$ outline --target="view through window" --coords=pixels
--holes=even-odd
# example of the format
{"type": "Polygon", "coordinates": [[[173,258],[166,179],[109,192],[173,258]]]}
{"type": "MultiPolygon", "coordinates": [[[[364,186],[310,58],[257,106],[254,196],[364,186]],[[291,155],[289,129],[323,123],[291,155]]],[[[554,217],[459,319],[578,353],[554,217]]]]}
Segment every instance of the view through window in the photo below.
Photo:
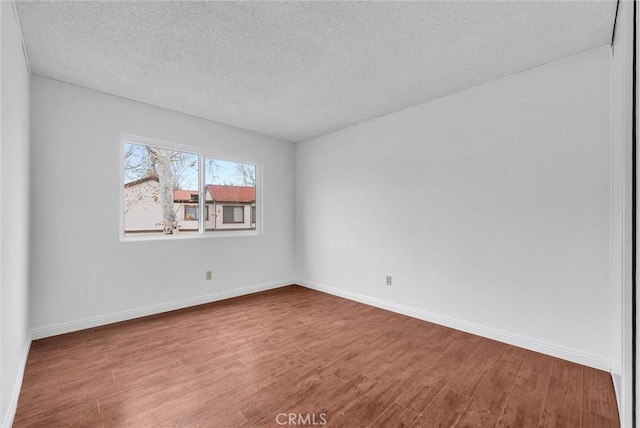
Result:
{"type": "Polygon", "coordinates": [[[201,153],[184,151],[125,141],[123,146],[124,178],[123,198],[124,216],[124,236],[169,236],[183,234],[198,235],[223,231],[243,231],[256,229],[256,165],[234,162],[205,156],[201,153]]]}

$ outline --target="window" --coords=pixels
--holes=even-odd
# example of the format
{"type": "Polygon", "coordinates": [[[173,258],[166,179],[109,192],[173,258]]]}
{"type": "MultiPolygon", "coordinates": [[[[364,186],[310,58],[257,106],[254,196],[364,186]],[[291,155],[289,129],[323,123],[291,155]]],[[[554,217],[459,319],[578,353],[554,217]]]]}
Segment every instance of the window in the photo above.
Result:
{"type": "Polygon", "coordinates": [[[228,206],[223,206],[223,223],[244,223],[244,206],[230,206],[226,205],[228,206]]]}
{"type": "Polygon", "coordinates": [[[185,205],[184,208],[184,220],[189,221],[193,221],[198,220],[198,211],[199,213],[198,205],[185,205]]]}
{"type": "Polygon", "coordinates": [[[225,230],[256,230],[256,222],[245,223],[245,208],[256,205],[256,165],[233,162],[208,157],[204,159],[205,193],[207,203],[211,205],[212,213],[210,218],[205,225],[205,232],[217,232],[225,230]]]}
{"type": "Polygon", "coordinates": [[[220,234],[225,231],[241,232],[257,230],[255,214],[257,182],[256,178],[257,165],[252,163],[241,163],[208,156],[196,148],[187,148],[137,137],[125,137],[123,141],[122,162],[122,219],[121,236],[128,237],[191,235],[196,236],[220,234]],[[251,223],[245,223],[245,207],[251,207],[251,223]]]}
{"type": "MultiPolygon", "coordinates": [[[[184,221],[197,221],[199,218],[199,206],[196,204],[184,205],[184,221]]],[[[205,221],[209,219],[209,205],[205,205],[205,209],[204,218],[205,221]]]]}

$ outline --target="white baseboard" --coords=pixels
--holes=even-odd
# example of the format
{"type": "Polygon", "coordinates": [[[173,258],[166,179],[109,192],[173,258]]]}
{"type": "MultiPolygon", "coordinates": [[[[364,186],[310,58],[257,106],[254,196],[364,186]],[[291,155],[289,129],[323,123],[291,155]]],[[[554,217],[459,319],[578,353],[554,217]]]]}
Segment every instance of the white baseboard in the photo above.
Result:
{"type": "Polygon", "coordinates": [[[566,347],[538,340],[460,320],[372,297],[306,280],[298,279],[296,284],[312,289],[394,312],[473,334],[562,359],[609,372],[611,368],[610,362],[600,357],[566,347]]]}
{"type": "Polygon", "coordinates": [[[17,409],[18,402],[21,390],[28,357],[32,340],[28,337],[23,346],[21,358],[17,372],[17,376],[13,388],[10,402],[5,415],[3,416],[2,427],[11,427],[13,424],[17,409]]]}
{"type": "Polygon", "coordinates": [[[268,290],[294,284],[294,280],[282,280],[273,282],[249,286],[231,290],[227,290],[202,296],[195,297],[128,310],[54,325],[40,328],[32,329],[32,339],[34,340],[57,335],[118,322],[185,308],[231,298],[268,290]]]}

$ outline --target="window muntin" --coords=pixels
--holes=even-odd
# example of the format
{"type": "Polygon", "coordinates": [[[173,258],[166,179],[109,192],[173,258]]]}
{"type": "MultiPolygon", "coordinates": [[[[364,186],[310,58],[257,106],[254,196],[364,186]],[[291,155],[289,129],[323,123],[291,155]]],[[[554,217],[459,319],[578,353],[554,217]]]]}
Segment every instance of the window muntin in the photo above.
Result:
{"type": "Polygon", "coordinates": [[[226,236],[225,231],[233,235],[257,230],[255,209],[257,196],[257,164],[235,162],[208,156],[195,148],[169,144],[138,137],[133,138],[123,137],[122,178],[122,207],[121,236],[125,238],[161,237],[217,235],[226,236]],[[231,221],[224,222],[223,208],[226,204],[241,208],[233,210],[231,221]],[[252,210],[245,213],[245,208],[252,210]]]}

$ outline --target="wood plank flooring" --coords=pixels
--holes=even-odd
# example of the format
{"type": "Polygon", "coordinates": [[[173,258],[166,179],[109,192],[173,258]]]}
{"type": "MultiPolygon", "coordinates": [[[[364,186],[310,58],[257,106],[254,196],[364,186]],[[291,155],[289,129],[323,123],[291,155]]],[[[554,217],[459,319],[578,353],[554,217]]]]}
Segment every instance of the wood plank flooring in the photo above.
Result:
{"type": "Polygon", "coordinates": [[[349,427],[619,427],[616,404],[610,374],[597,370],[300,287],[292,286],[182,310],[35,341],[29,356],[14,426],[21,427],[247,427],[314,426],[349,427]]]}

